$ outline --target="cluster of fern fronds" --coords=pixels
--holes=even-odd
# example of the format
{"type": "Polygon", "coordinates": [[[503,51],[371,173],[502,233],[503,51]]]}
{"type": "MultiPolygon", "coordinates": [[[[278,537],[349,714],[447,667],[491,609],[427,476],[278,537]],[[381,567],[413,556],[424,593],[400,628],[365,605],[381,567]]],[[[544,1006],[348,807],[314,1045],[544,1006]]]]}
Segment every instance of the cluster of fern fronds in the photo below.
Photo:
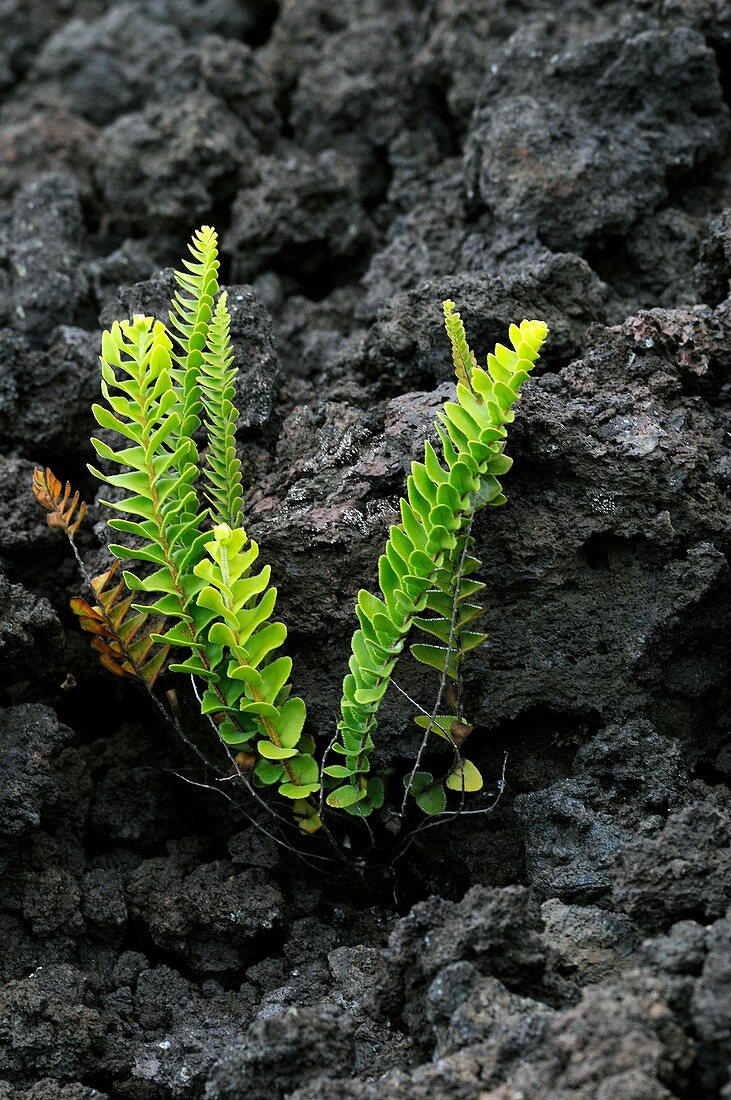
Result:
{"type": "MultiPolygon", "coordinates": [[[[342,719],[332,749],[338,761],[318,766],[302,700],[292,692],[292,660],[281,652],[288,630],[275,616],[277,591],[244,528],[242,473],[236,450],[235,372],[226,295],[219,287],[217,235],[205,226],[193,236],[167,322],[140,315],[115,324],[102,336],[101,401],[92,410],[105,435],[91,439],[101,464],[90,471],[114,490],[105,504],[114,513],[108,524],[126,540],[109,546],[115,558],[128,564],[119,579],[115,567],[92,582],[96,603],[78,599],[72,605],[106,667],[120,675],[136,675],[151,685],[163,667],[193,678],[203,710],[255,786],[270,787],[292,803],[301,829],[317,829],[323,805],[363,817],[384,804],[384,783],[370,769],[378,711],[411,630],[421,631],[429,639],[411,644],[411,655],[434,669],[439,677],[437,707],[416,717],[426,739],[433,734],[451,743],[454,759],[441,779],[415,765],[404,780],[403,810],[411,797],[426,814],[444,811],[447,789],[463,793],[481,789],[482,776],[459,750],[470,729],[461,713],[441,714],[442,699],[457,700],[448,683],[457,680],[463,657],[487,637],[473,627],[482,610],[475,600],[484,586],[472,576],[480,563],[470,554],[474,512],[505,501],[498,479],[512,464],[504,453],[506,433],[520,389],[535,364],[548,329],[539,321],[510,327],[511,348],[498,345],[483,370],[469,348],[461,320],[451,301],[443,303],[457,379],[456,396],[439,414],[438,449],[427,442],[423,462],[413,463],[399,524],[393,526],[379,565],[380,595],[360,592],[348,674],[343,684],[342,719]]],[[[64,529],[71,541],[84,512],[49,472],[37,471],[34,489],[54,525],[64,529]]]]}

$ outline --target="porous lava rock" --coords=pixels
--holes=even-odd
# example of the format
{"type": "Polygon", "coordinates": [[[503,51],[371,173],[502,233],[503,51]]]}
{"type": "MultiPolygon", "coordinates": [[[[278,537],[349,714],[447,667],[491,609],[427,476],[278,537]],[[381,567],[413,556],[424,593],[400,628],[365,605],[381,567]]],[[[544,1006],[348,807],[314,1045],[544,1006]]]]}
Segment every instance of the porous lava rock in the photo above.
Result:
{"type": "MultiPolygon", "coordinates": [[[[729,626],[731,323],[730,16],[723,0],[566,0],[352,0],[0,0],[0,940],[0,1099],[5,1100],[398,1098],[596,1100],[729,1097],[729,626]],[[108,567],[106,515],[88,471],[100,328],[138,311],[164,320],[187,239],[201,222],[217,227],[232,323],[247,529],[272,571],[309,728],[322,750],[334,734],[358,588],[376,585],[378,559],[408,474],[454,385],[439,303],[454,299],[479,359],[521,317],[544,317],[551,335],[509,432],[508,507],[483,511],[472,532],[482,565],[487,643],[465,663],[463,706],[474,727],[467,744],[486,786],[455,821],[373,817],[373,841],[357,818],[331,818],[332,837],[305,838],[244,791],[185,681],[163,674],[155,691],[181,711],[183,742],[141,689],[104,673],[67,607],[81,586],[63,536],[48,527],[29,490],[34,465],[49,465],[90,504],[77,547],[92,574],[108,567]]],[[[396,808],[420,742],[414,706],[432,706],[436,678],[404,657],[372,753],[396,808]]],[[[429,745],[423,764],[443,769],[448,749],[429,745]]]]}

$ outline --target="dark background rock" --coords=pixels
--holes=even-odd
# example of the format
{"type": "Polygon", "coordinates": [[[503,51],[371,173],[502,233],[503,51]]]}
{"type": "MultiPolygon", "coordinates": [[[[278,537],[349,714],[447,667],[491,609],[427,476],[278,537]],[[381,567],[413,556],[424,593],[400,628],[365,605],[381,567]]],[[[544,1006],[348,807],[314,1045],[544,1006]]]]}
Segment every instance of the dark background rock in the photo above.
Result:
{"type": "MultiPolygon", "coordinates": [[[[0,1099],[5,1100],[194,1097],[565,1100],[715,1098],[728,1094],[729,865],[731,433],[731,18],[721,0],[523,0],[85,0],[0,0],[0,939],[0,1099]],[[358,588],[369,586],[411,462],[419,457],[453,377],[439,303],[456,300],[479,358],[522,316],[546,318],[551,338],[510,433],[509,506],[480,516],[474,535],[484,567],[487,643],[467,664],[464,701],[475,724],[469,751],[487,779],[475,813],[411,836],[380,832],[375,853],[354,821],[335,827],[347,861],[283,827],[228,780],[229,762],[204,725],[186,685],[174,682],[189,741],[183,745],[141,692],[101,671],[67,606],[80,585],[62,536],[48,528],[28,488],[36,463],[75,483],[91,508],[78,547],[92,572],[108,565],[103,509],[87,471],[100,327],[138,310],[164,319],[187,238],[199,222],[217,226],[232,317],[248,527],[273,569],[310,730],[324,748],[333,732],[358,588]]],[[[411,704],[395,693],[383,709],[375,762],[398,780],[419,745],[411,704]]],[[[434,680],[405,660],[398,681],[422,704],[433,699],[434,680]]]]}
{"type": "Polygon", "coordinates": [[[367,225],[362,208],[335,160],[330,165],[326,156],[315,158],[299,152],[284,158],[262,157],[251,170],[256,180],[241,190],[236,197],[231,210],[232,223],[224,239],[224,246],[233,256],[233,276],[247,281],[264,271],[273,270],[297,280],[310,291],[309,281],[329,265],[336,269],[330,276],[334,285],[337,269],[364,242],[367,225]]]}
{"type": "Polygon", "coordinates": [[[467,185],[502,222],[532,226],[542,241],[555,249],[580,249],[603,236],[625,234],[639,215],[669,198],[669,181],[707,162],[725,146],[729,120],[713,51],[696,31],[689,28],[629,27],[557,50],[540,20],[520,29],[493,57],[472,122],[466,157],[467,185]]]}

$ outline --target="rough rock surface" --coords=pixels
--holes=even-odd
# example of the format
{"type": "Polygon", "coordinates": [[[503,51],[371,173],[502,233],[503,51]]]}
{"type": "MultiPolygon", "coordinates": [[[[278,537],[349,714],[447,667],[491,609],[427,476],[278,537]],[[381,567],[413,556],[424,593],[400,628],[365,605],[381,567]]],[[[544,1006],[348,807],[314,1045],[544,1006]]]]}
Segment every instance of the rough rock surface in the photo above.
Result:
{"type": "Polygon", "coordinates": [[[0,682],[10,695],[23,692],[23,684],[47,681],[49,666],[57,665],[60,653],[63,648],[64,636],[58,617],[47,600],[27,590],[21,584],[12,584],[5,575],[0,573],[0,682]]]}
{"type": "Polygon", "coordinates": [[[195,91],[170,100],[170,104],[154,101],[142,111],[121,116],[104,131],[96,166],[96,177],[110,221],[119,232],[138,231],[152,220],[159,231],[182,229],[192,222],[199,221],[213,205],[231,198],[236,173],[248,160],[256,146],[245,125],[207,92],[195,91]]]}
{"type": "Polygon", "coordinates": [[[286,158],[262,157],[252,171],[253,182],[239,192],[233,204],[231,213],[232,223],[225,237],[225,247],[233,255],[233,276],[246,281],[271,268],[301,280],[311,278],[330,264],[342,263],[363,242],[366,226],[363,210],[347,181],[337,174],[337,160],[331,167],[325,157],[316,158],[298,153],[286,158]]]}
{"type": "Polygon", "coordinates": [[[698,32],[690,28],[629,27],[576,44],[554,42],[546,35],[544,24],[539,20],[518,30],[501,50],[495,51],[472,122],[466,157],[467,184],[501,222],[529,226],[552,249],[579,249],[600,234],[624,234],[647,209],[656,209],[668,196],[669,181],[708,161],[726,138],[729,120],[713,51],[698,32]]]}
{"type": "MultiPolygon", "coordinates": [[[[731,759],[731,493],[731,16],[724,0],[523,0],[13,0],[0,4],[0,1100],[155,1100],[159,1098],[541,1100],[713,1100],[730,1097],[731,759]],[[198,222],[218,227],[232,319],[248,524],[273,572],[312,732],[324,747],[332,733],[358,588],[375,583],[377,558],[409,470],[451,389],[452,367],[439,316],[443,297],[457,301],[479,356],[525,315],[546,318],[551,338],[510,433],[509,507],[481,515],[473,535],[483,564],[489,643],[467,663],[464,704],[475,724],[470,751],[488,782],[476,813],[411,836],[378,819],[375,852],[354,820],[336,828],[346,859],[294,835],[228,782],[229,762],[195,718],[195,701],[177,684],[190,744],[182,744],[135,687],[105,675],[72,621],[67,599],[80,589],[63,537],[48,528],[28,489],[35,463],[75,481],[91,507],[78,547],[92,571],[107,565],[103,516],[86,470],[100,326],[140,310],[164,319],[186,238],[198,222]]],[[[384,708],[375,761],[402,772],[419,745],[411,704],[396,693],[384,708]]],[[[434,681],[405,663],[398,682],[428,706],[434,681]]]]}
{"type": "Polygon", "coordinates": [[[49,761],[55,750],[72,736],[71,731],[59,724],[55,715],[50,709],[38,703],[5,709],[0,717],[2,725],[2,739],[0,743],[2,758],[2,812],[0,820],[3,838],[18,836],[26,829],[41,825],[41,809],[58,797],[57,783],[48,770],[49,761]]]}

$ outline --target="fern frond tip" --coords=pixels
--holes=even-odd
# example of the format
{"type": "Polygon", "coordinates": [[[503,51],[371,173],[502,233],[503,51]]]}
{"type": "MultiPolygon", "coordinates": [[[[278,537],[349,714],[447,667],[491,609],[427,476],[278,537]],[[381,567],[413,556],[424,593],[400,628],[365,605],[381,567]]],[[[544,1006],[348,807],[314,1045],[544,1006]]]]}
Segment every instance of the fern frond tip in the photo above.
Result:
{"type": "Polygon", "coordinates": [[[445,326],[452,348],[452,355],[457,381],[472,391],[472,374],[477,365],[476,358],[468,344],[464,325],[453,301],[447,299],[443,303],[445,326]]]}
{"type": "Polygon", "coordinates": [[[521,337],[529,342],[536,350],[536,358],[550,331],[548,325],[543,320],[523,320],[519,327],[519,332],[521,337]]]}

